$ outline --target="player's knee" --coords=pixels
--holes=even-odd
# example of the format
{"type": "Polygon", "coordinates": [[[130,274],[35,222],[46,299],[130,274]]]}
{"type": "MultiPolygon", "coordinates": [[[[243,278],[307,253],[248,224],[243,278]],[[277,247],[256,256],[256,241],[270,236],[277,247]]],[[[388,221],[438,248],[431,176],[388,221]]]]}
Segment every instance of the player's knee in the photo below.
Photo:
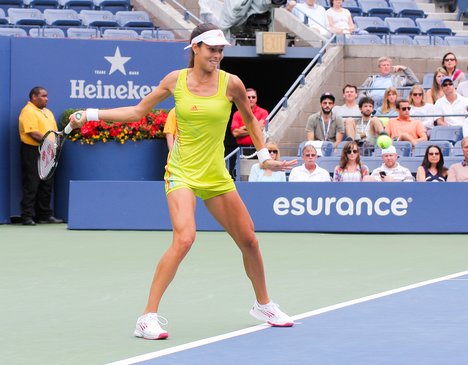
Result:
{"type": "Polygon", "coordinates": [[[241,244],[242,247],[247,250],[257,250],[258,248],[258,241],[254,233],[252,233],[243,237],[241,244]]]}
{"type": "Polygon", "coordinates": [[[174,237],[174,248],[178,251],[183,255],[184,255],[189,251],[193,244],[195,240],[195,235],[189,234],[186,234],[182,235],[178,235],[174,237]]]}

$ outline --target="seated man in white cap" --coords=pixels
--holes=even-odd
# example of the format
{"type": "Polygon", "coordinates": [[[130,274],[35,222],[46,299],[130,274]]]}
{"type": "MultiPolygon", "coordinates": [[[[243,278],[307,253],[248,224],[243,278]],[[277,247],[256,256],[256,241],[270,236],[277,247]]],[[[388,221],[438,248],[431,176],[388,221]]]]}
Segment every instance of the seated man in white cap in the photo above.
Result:
{"type": "Polygon", "coordinates": [[[385,149],[382,150],[382,156],[383,164],[378,168],[374,170],[370,176],[366,176],[363,181],[393,182],[411,182],[415,180],[410,171],[410,170],[400,165],[397,161],[398,155],[394,146],[393,145],[385,149]]]}

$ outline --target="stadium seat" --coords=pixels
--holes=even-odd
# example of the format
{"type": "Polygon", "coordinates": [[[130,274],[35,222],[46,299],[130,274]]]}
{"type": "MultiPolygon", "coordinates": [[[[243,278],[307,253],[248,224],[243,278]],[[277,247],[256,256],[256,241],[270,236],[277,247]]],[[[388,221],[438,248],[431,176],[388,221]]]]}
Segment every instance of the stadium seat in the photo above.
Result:
{"type": "Polygon", "coordinates": [[[95,9],[98,10],[107,10],[113,12],[111,13],[115,13],[118,11],[127,11],[131,9],[131,5],[129,0],[92,0],[94,1],[95,9]]]}
{"type": "Polygon", "coordinates": [[[434,74],[432,73],[425,73],[423,77],[422,87],[426,90],[430,89],[432,86],[434,74]]]}
{"type": "Polygon", "coordinates": [[[430,141],[449,141],[453,144],[461,140],[463,136],[462,127],[458,126],[436,126],[431,130],[430,141]]]}
{"type": "Polygon", "coordinates": [[[78,14],[82,21],[82,24],[86,26],[101,27],[120,27],[116,20],[114,14],[109,11],[105,10],[83,10],[78,14]]]}
{"type": "Polygon", "coordinates": [[[420,27],[422,34],[431,35],[447,36],[451,36],[452,32],[451,28],[448,28],[442,20],[438,19],[429,19],[419,18],[415,20],[416,24],[420,27]]]}
{"type": "Polygon", "coordinates": [[[176,39],[174,33],[168,30],[153,29],[151,30],[145,30],[141,31],[140,36],[142,39],[165,40],[172,40],[176,39]]]}
{"type": "Polygon", "coordinates": [[[467,46],[468,44],[468,36],[448,36],[444,38],[444,40],[445,44],[449,46],[467,46]]]}
{"type": "Polygon", "coordinates": [[[373,44],[377,45],[381,45],[385,44],[384,40],[377,35],[375,34],[355,34],[357,35],[353,35],[347,40],[348,44],[357,45],[369,45],[373,44]]]}
{"type": "Polygon", "coordinates": [[[8,24],[9,22],[3,9],[0,8],[0,25],[8,24]]]}
{"type": "MultiPolygon", "coordinates": [[[[327,156],[331,156],[333,153],[333,143],[329,141],[314,141],[321,145],[321,155],[326,157],[327,156]]],[[[298,147],[297,156],[300,157],[302,156],[302,151],[304,147],[304,145],[309,141],[305,141],[300,143],[298,147]]]]}
{"type": "Polygon", "coordinates": [[[462,147],[461,146],[461,141],[457,141],[454,146],[452,152],[452,156],[464,156],[462,147]]]}
{"type": "Polygon", "coordinates": [[[399,45],[412,46],[414,45],[414,41],[413,38],[408,35],[398,34],[393,34],[389,36],[389,43],[393,45],[399,45]]]}
{"type": "Polygon", "coordinates": [[[405,167],[409,169],[413,176],[415,176],[417,172],[418,167],[421,166],[423,159],[421,156],[416,156],[418,157],[413,156],[410,156],[406,157],[401,157],[398,159],[398,163],[405,167]]]}
{"type": "Polygon", "coordinates": [[[354,21],[357,27],[358,28],[372,34],[383,35],[390,34],[390,30],[384,20],[378,17],[372,17],[354,17],[354,21]]]}
{"type": "Polygon", "coordinates": [[[336,166],[339,165],[340,161],[340,156],[323,156],[318,158],[316,162],[318,166],[324,169],[329,172],[330,175],[333,176],[333,173],[336,166]]]}
{"type": "Polygon", "coordinates": [[[8,36],[23,37],[27,37],[27,33],[24,29],[20,28],[6,27],[0,27],[0,36],[8,36]]]}
{"type": "Polygon", "coordinates": [[[138,33],[136,31],[128,29],[105,29],[102,34],[102,38],[124,39],[138,39],[139,37],[138,33]]]}
{"type": "Polygon", "coordinates": [[[463,20],[461,19],[468,16],[468,0],[458,0],[458,9],[457,20],[459,21],[463,20]]]}
{"type": "Polygon", "coordinates": [[[433,145],[437,145],[441,148],[443,156],[449,156],[451,152],[452,147],[452,143],[448,140],[444,141],[438,141],[431,140],[429,141],[425,141],[419,142],[415,145],[413,153],[414,158],[415,157],[420,157],[425,155],[426,150],[428,146],[433,145]]]}
{"type": "MultiPolygon", "coordinates": [[[[393,144],[397,151],[397,154],[401,157],[407,157],[411,155],[412,146],[410,142],[408,141],[394,141],[393,144]]],[[[381,149],[376,147],[374,154],[375,157],[379,157],[383,154],[381,149]]]]}
{"type": "Polygon", "coordinates": [[[418,7],[415,1],[394,1],[390,0],[389,3],[397,17],[405,17],[413,19],[422,18],[426,18],[425,12],[418,7]]]}
{"type": "Polygon", "coordinates": [[[44,12],[44,16],[47,24],[53,26],[81,26],[81,21],[76,11],[72,9],[45,9],[44,12]]]}
{"type": "Polygon", "coordinates": [[[94,8],[94,4],[93,0],[59,0],[59,4],[62,8],[67,9],[73,9],[77,11],[86,10],[93,10],[94,8]]]}
{"type": "Polygon", "coordinates": [[[41,26],[46,24],[44,17],[40,10],[31,8],[12,8],[8,9],[9,23],[15,25],[24,25],[41,26]]]}
{"type": "Polygon", "coordinates": [[[388,4],[386,0],[360,0],[360,5],[362,10],[364,14],[370,17],[378,17],[382,19],[382,20],[386,17],[392,17],[394,14],[393,10],[388,4]]]}
{"type": "Polygon", "coordinates": [[[29,30],[29,35],[32,37],[53,38],[64,38],[65,34],[63,30],[58,28],[33,28],[29,30]]]}
{"type": "Polygon", "coordinates": [[[358,3],[357,4],[356,0],[344,0],[342,6],[342,7],[347,9],[350,11],[351,15],[354,19],[355,16],[362,16],[364,15],[362,10],[358,3]]]}
{"type": "Polygon", "coordinates": [[[416,44],[417,45],[421,46],[434,45],[440,46],[444,45],[444,39],[439,36],[431,35],[421,35],[417,36],[414,36],[414,40],[416,44]]]}
{"type": "Polygon", "coordinates": [[[116,20],[120,26],[125,27],[144,27],[149,28],[147,27],[153,28],[154,26],[150,19],[148,14],[144,11],[118,11],[115,15],[116,20]]]}
{"type": "Polygon", "coordinates": [[[370,173],[377,168],[381,166],[383,162],[381,158],[382,157],[368,156],[362,156],[361,159],[361,163],[365,164],[369,169],[369,173],[370,173]]]}
{"type": "Polygon", "coordinates": [[[316,2],[317,4],[322,6],[326,9],[327,9],[331,6],[330,5],[328,0],[317,0],[316,2]]]}
{"type": "Polygon", "coordinates": [[[39,9],[39,10],[43,11],[45,9],[56,8],[60,7],[59,6],[58,0],[23,0],[26,7],[39,9]]]}
{"type": "Polygon", "coordinates": [[[385,22],[389,29],[391,33],[396,34],[413,35],[419,35],[422,31],[419,29],[411,18],[405,18],[399,17],[401,18],[385,17],[385,22]]]}
{"type": "Polygon", "coordinates": [[[0,0],[0,9],[2,9],[5,13],[6,14],[9,8],[19,8],[23,7],[23,0],[0,0]]]}
{"type": "Polygon", "coordinates": [[[68,28],[67,31],[67,37],[70,38],[79,38],[86,39],[95,38],[99,38],[100,36],[98,29],[94,28],[68,28]]]}

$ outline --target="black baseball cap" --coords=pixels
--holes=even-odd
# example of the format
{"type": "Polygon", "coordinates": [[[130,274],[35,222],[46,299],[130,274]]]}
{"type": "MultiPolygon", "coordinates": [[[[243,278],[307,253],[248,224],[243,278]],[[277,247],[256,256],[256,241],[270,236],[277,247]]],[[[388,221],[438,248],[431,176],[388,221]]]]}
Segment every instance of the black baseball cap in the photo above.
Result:
{"type": "Polygon", "coordinates": [[[329,99],[333,101],[333,103],[335,103],[335,99],[334,95],[328,92],[325,93],[320,96],[320,104],[323,100],[328,99],[329,99]]]}

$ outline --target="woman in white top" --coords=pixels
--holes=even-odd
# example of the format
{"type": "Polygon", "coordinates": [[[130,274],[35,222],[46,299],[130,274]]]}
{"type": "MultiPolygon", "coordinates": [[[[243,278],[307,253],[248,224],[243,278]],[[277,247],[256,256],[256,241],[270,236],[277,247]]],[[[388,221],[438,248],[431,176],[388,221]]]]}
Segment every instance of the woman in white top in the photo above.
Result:
{"type": "Polygon", "coordinates": [[[349,34],[354,32],[355,28],[352,18],[351,14],[348,9],[342,8],[343,0],[330,0],[331,6],[333,6],[326,11],[330,31],[338,35],[343,34],[349,34]]]}
{"type": "MultiPolygon", "coordinates": [[[[259,163],[253,165],[250,172],[248,182],[286,182],[286,177],[285,172],[281,171],[273,171],[269,169],[265,169],[261,168],[259,163]]],[[[278,147],[276,143],[270,142],[266,143],[266,147],[270,155],[273,160],[280,160],[280,152],[278,147]]]]}
{"type": "Polygon", "coordinates": [[[426,128],[428,136],[430,136],[430,131],[434,125],[434,117],[431,116],[434,115],[434,105],[429,103],[425,103],[425,94],[424,90],[422,86],[416,83],[411,89],[409,95],[409,102],[411,106],[411,110],[410,115],[416,119],[421,121],[426,128]]]}

